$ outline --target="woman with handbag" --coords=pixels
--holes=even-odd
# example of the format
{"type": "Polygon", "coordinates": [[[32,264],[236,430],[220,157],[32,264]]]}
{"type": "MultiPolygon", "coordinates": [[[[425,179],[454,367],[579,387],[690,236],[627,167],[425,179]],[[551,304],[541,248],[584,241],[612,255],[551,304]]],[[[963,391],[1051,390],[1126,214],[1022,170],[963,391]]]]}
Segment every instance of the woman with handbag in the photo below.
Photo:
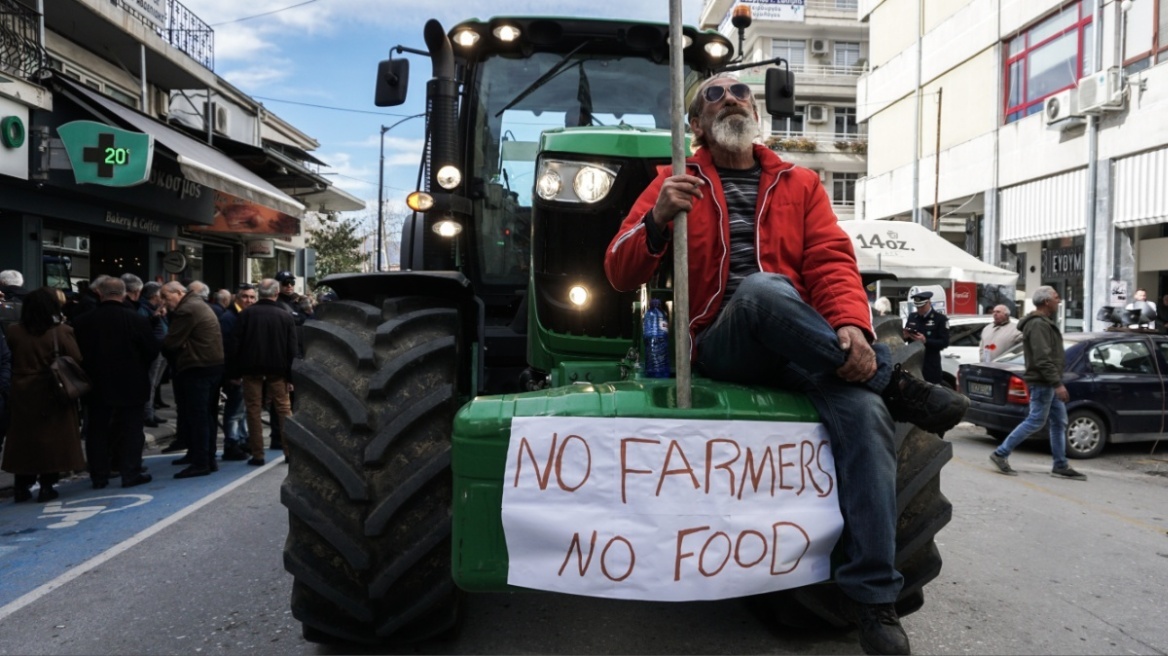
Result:
{"type": "Polygon", "coordinates": [[[60,473],[87,469],[80,442],[77,402],[63,394],[50,367],[56,359],[55,352],[80,362],[81,355],[71,328],[59,321],[61,307],[52,288],[40,288],[25,296],[20,321],[7,329],[7,340],[13,356],[10,424],[0,468],[15,475],[15,502],[30,500],[32,483],[40,481],[39,503],[50,501],[60,496],[53,486],[58,482],[60,473]]]}

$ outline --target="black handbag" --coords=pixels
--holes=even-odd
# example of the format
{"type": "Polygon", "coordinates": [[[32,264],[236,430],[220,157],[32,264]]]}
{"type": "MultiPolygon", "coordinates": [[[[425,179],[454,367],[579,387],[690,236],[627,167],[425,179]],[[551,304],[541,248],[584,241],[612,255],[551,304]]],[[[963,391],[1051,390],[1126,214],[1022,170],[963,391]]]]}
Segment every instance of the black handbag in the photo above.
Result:
{"type": "Polygon", "coordinates": [[[53,353],[54,359],[50,365],[50,369],[61,393],[69,399],[74,400],[78,399],[92,390],[92,383],[80,364],[70,356],[60,354],[56,326],[53,330],[54,349],[53,353]]]}

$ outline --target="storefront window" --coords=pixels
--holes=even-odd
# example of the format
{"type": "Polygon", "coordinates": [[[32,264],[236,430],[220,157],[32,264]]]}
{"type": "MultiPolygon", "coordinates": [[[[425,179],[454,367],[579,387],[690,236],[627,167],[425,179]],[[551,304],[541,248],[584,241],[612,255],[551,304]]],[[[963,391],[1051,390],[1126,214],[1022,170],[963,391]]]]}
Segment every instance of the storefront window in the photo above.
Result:
{"type": "Polygon", "coordinates": [[[295,252],[277,249],[275,257],[269,258],[255,258],[250,260],[251,264],[250,269],[252,276],[251,282],[256,283],[266,278],[274,278],[279,271],[295,271],[295,252]]]}
{"type": "Polygon", "coordinates": [[[178,249],[186,256],[187,264],[187,268],[180,274],[182,279],[197,280],[203,280],[204,275],[203,256],[203,248],[201,244],[181,243],[178,249]]]}
{"type": "Polygon", "coordinates": [[[1083,314],[1084,254],[1084,237],[1043,241],[1041,261],[1042,284],[1054,287],[1061,297],[1058,320],[1064,332],[1082,332],[1084,327],[1083,314]]]}

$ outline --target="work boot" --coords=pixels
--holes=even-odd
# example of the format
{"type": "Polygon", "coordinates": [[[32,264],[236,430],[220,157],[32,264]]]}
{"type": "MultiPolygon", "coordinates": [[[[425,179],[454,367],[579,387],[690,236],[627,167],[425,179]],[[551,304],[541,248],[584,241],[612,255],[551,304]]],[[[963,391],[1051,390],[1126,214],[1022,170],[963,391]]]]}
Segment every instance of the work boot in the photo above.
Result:
{"type": "Polygon", "coordinates": [[[901,365],[897,364],[893,371],[891,379],[882,396],[894,421],[911,423],[928,432],[942,433],[951,429],[961,421],[969,404],[968,398],[944,386],[930,383],[918,379],[902,369],[901,365]]]}
{"type": "Polygon", "coordinates": [[[860,644],[865,654],[911,654],[910,644],[906,634],[900,623],[894,604],[855,604],[855,620],[859,633],[860,644]]]}

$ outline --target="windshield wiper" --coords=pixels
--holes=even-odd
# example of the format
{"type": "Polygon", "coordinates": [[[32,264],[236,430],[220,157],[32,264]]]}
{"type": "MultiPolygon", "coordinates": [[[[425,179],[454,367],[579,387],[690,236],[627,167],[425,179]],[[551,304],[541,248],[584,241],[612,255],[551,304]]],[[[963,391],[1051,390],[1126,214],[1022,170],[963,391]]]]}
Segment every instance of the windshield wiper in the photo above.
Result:
{"type": "Polygon", "coordinates": [[[566,69],[567,64],[573,55],[586,46],[591,44],[594,40],[590,39],[585,41],[570,51],[550,69],[526,87],[514,98],[495,114],[496,119],[506,111],[516,105],[566,69]]]}

